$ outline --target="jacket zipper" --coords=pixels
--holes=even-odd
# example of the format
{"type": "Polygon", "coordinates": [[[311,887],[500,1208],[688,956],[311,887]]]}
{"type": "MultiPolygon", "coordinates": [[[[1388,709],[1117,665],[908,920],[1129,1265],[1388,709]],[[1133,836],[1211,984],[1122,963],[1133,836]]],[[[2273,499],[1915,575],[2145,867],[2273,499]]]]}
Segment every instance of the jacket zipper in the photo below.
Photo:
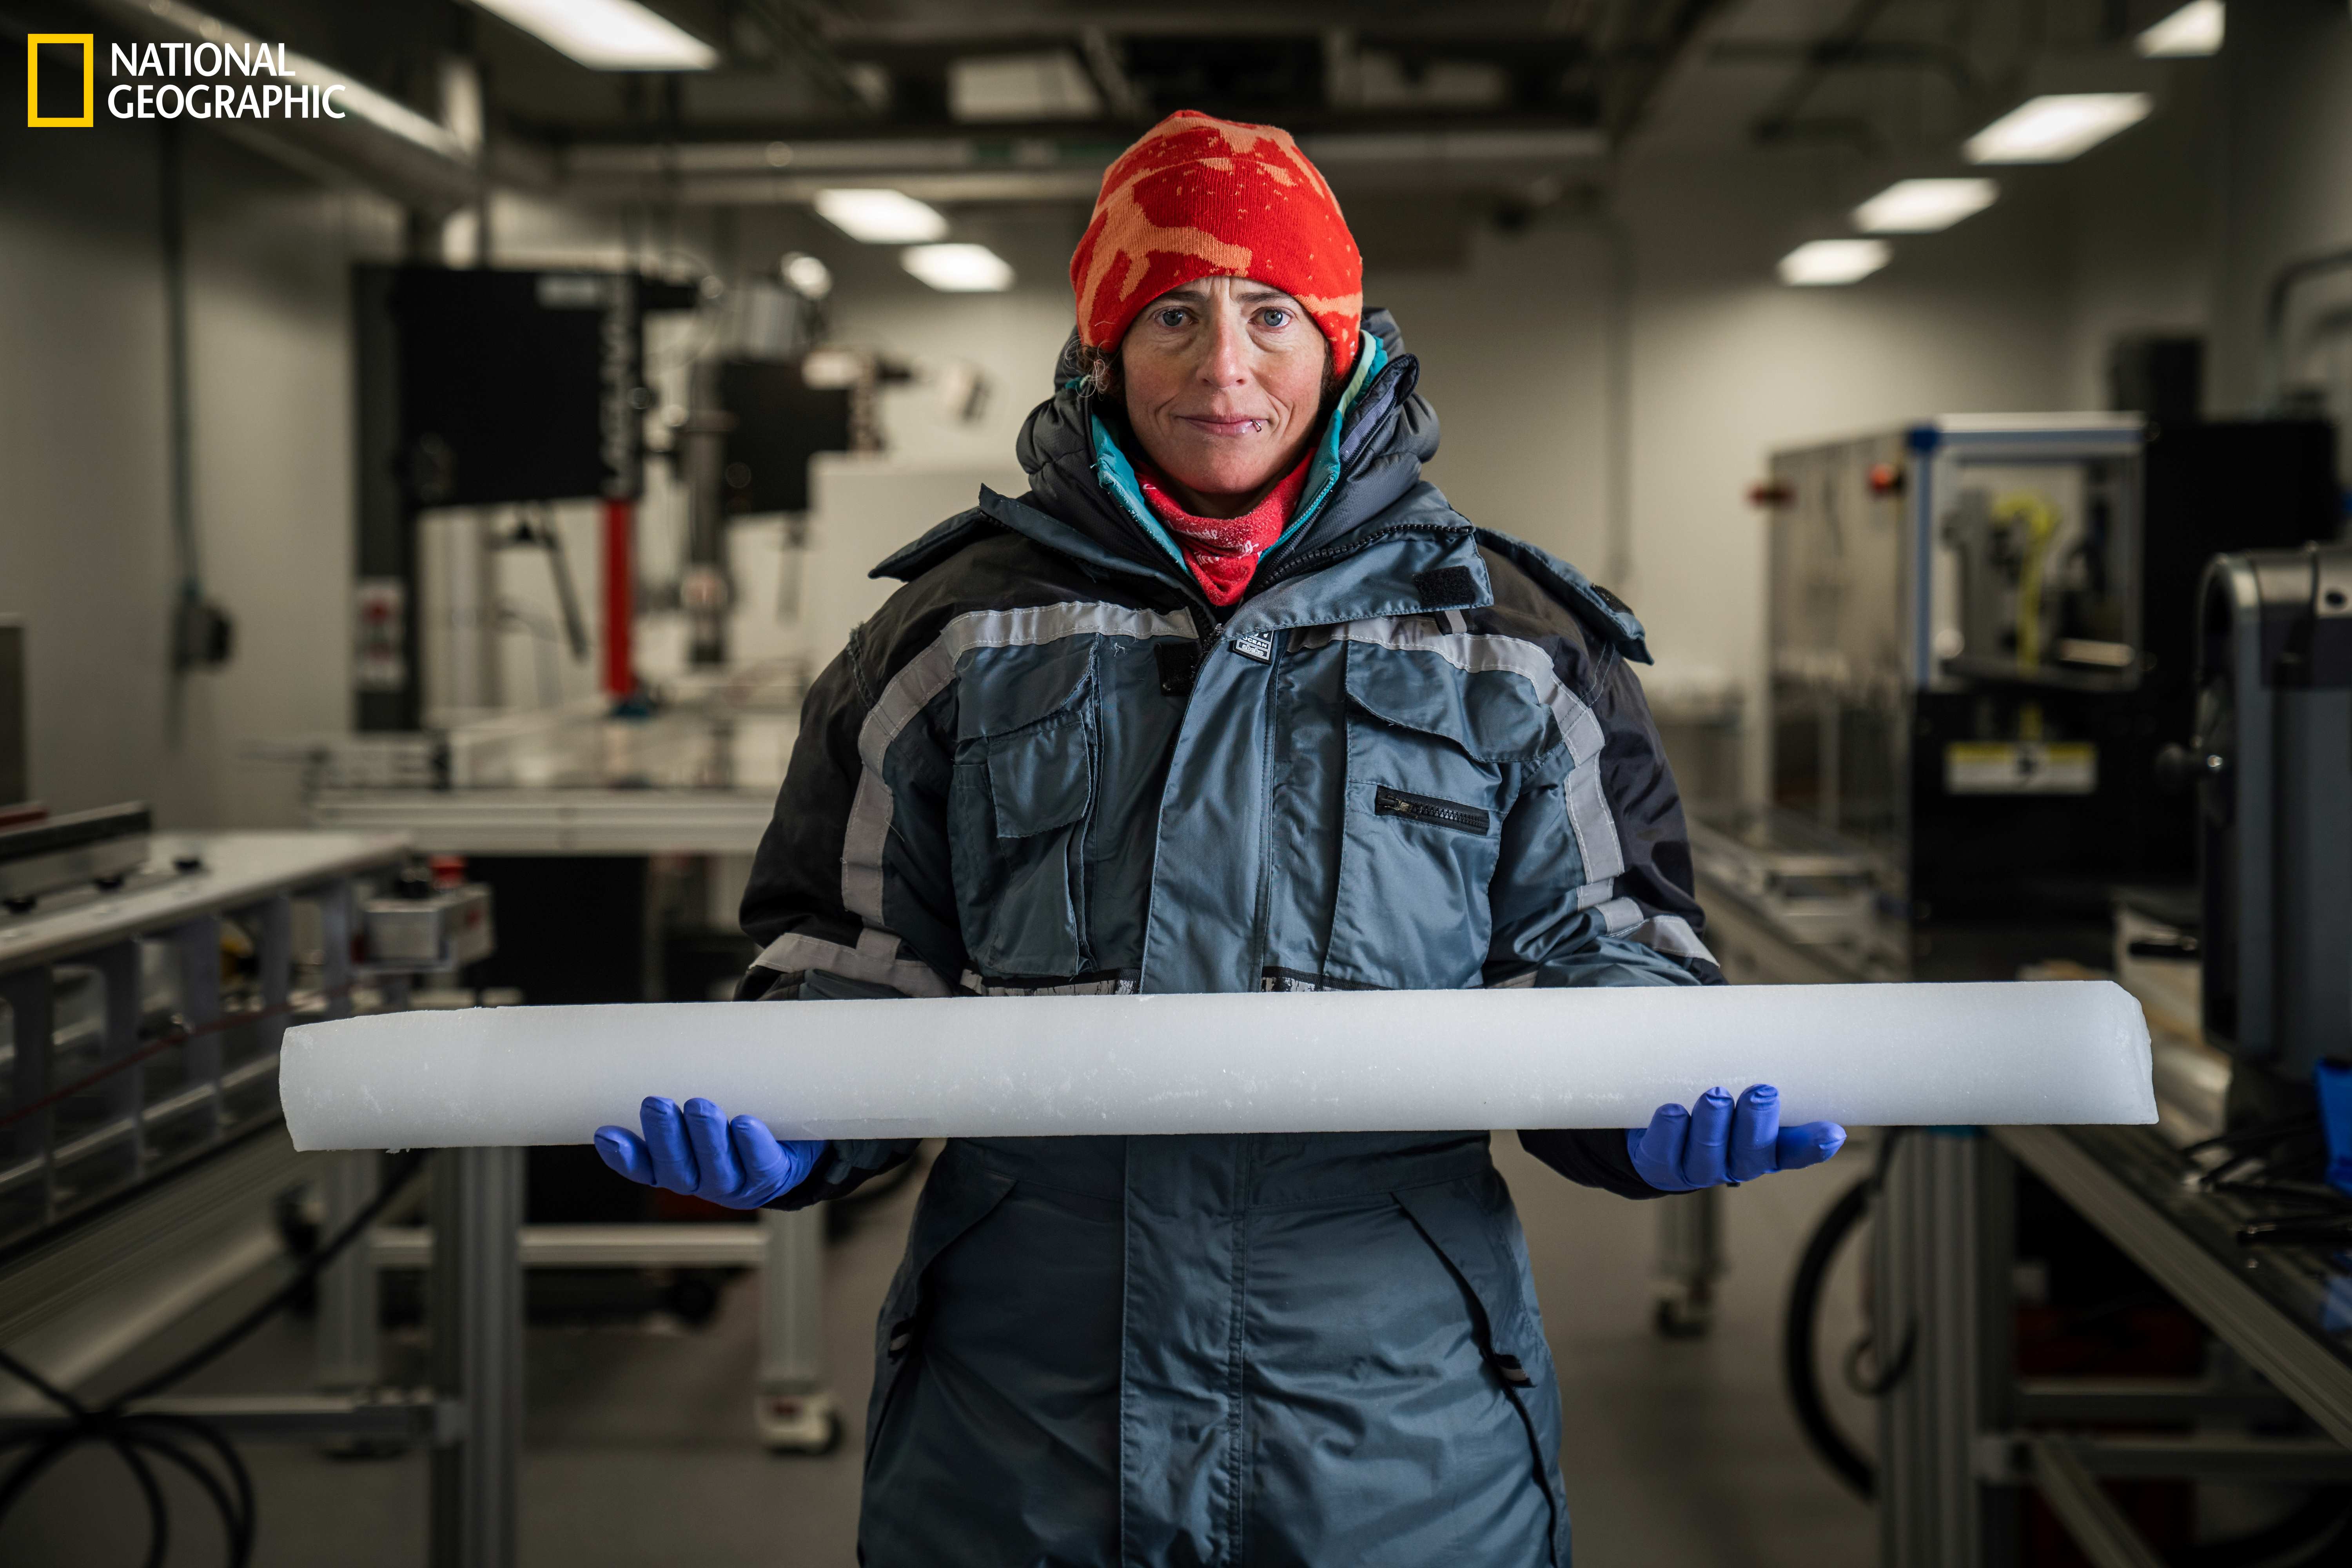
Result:
{"type": "Polygon", "coordinates": [[[1398,790],[1384,784],[1375,786],[1374,814],[1398,816],[1434,824],[1483,836],[1488,828],[1491,815],[1484,808],[1398,790]]]}

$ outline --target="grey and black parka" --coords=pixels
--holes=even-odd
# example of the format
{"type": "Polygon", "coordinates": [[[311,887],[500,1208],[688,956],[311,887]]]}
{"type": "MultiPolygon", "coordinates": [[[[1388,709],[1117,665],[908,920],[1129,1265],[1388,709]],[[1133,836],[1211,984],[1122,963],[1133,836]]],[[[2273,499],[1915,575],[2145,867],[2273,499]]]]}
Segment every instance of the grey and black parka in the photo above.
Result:
{"type": "MultiPolygon", "coordinates": [[[[1139,493],[1118,412],[1076,378],[1074,347],[1020,438],[1027,495],[992,493],[876,569],[904,583],[819,679],[742,906],[745,929],[764,945],[741,994],[782,997],[1714,984],[1676,794],[1630,662],[1647,662],[1641,627],[1624,605],[1559,560],[1464,520],[1420,474],[1438,431],[1392,321],[1373,310],[1358,367],[1320,437],[1301,510],[1236,606],[1212,608],[1139,493]]],[[[933,1167],[877,1328],[860,1556],[871,1564],[1564,1564],[1570,1532],[1557,1462],[1560,1410],[1519,1227],[1482,1128],[1454,1134],[951,1140],[933,1167]]],[[[1644,1196],[1617,1133],[1522,1131],[1528,1149],[1575,1180],[1644,1196]]],[[[837,1142],[788,1207],[839,1194],[909,1156],[908,1143],[837,1142]]]]}

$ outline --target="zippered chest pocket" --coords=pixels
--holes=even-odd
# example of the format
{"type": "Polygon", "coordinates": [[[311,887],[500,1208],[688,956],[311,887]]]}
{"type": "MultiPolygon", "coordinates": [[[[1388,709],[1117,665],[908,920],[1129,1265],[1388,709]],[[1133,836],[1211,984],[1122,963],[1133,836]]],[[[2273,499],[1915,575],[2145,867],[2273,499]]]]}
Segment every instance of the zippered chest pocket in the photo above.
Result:
{"type": "Polygon", "coordinates": [[[1492,927],[1488,890],[1499,859],[1502,822],[1517,773],[1516,766],[1557,744],[1549,716],[1517,676],[1465,672],[1435,652],[1354,643],[1346,647],[1345,697],[1346,778],[1337,889],[1326,974],[1347,982],[1398,988],[1457,988],[1479,984],[1492,927]]]}
{"type": "Polygon", "coordinates": [[[1375,786],[1373,806],[1374,814],[1431,823],[1484,836],[1487,832],[1492,814],[1485,808],[1402,791],[1381,784],[1375,786]]]}
{"type": "Polygon", "coordinates": [[[1099,707],[1092,669],[1093,639],[1081,637],[1044,647],[991,650],[967,672],[950,799],[950,859],[961,936],[973,964],[990,979],[1067,977],[1084,971],[1085,838],[1096,802],[1099,746],[1099,707]]]}

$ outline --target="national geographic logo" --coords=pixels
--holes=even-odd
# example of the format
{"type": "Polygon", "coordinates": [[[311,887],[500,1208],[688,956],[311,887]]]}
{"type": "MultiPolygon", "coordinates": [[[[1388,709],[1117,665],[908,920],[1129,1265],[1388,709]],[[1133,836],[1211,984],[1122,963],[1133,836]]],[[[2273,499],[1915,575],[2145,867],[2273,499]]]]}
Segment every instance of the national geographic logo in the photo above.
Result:
{"type": "MultiPolygon", "coordinates": [[[[346,118],[336,99],[352,89],[342,82],[322,81],[316,63],[241,35],[230,40],[110,46],[110,77],[115,79],[103,99],[107,118],[114,120],[251,120],[346,118]]],[[[87,128],[95,124],[100,100],[96,91],[94,36],[32,33],[27,39],[26,89],[29,128],[87,128]]]]}
{"type": "Polygon", "coordinates": [[[94,35],[27,34],[26,94],[29,128],[88,128],[94,124],[96,102],[94,35]],[[51,85],[47,102],[44,101],[43,87],[45,76],[51,85]],[[49,71],[43,72],[45,49],[49,57],[49,71]]]}

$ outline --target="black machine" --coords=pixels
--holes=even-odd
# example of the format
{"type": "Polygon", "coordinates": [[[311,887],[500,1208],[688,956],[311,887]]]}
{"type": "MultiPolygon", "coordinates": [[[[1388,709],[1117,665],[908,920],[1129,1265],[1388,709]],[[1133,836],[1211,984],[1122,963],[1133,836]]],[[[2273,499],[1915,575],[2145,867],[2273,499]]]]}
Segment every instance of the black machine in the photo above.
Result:
{"type": "Polygon", "coordinates": [[[641,492],[642,317],[646,310],[690,305],[694,293],[626,274],[363,265],[352,269],[359,392],[357,725],[362,732],[418,729],[422,712],[415,517],[428,508],[591,498],[630,500],[641,492]]]}
{"type": "Polygon", "coordinates": [[[638,416],[642,412],[638,279],[628,275],[409,268],[394,268],[383,281],[397,358],[398,477],[405,498],[419,507],[634,496],[640,490],[638,416]]]}
{"type": "Polygon", "coordinates": [[[804,512],[810,506],[809,459],[818,452],[847,452],[855,447],[854,385],[812,385],[803,360],[730,359],[718,371],[718,401],[730,417],[723,447],[724,510],[729,516],[804,512]]]}
{"type": "MultiPolygon", "coordinates": [[[[415,518],[427,509],[587,500],[625,504],[643,492],[643,419],[655,395],[645,384],[643,321],[652,312],[690,310],[704,303],[699,288],[625,273],[368,265],[353,268],[354,317],[360,384],[357,726],[362,731],[416,730],[422,716],[415,518]]],[[[808,374],[804,359],[706,358],[693,374],[689,416],[671,453],[689,495],[688,567],[724,579],[723,521],[731,516],[806,510],[810,456],[869,445],[873,367],[856,356],[832,354],[853,373],[832,380],[808,374]]],[[[724,581],[691,584],[688,609],[698,611],[697,663],[723,659],[724,581]]],[[[575,653],[583,637],[559,563],[575,653]]]]}
{"type": "Polygon", "coordinates": [[[2202,871],[2202,1005],[2205,1037],[2263,1072],[2233,1082],[2233,1110],[2260,1115],[2263,1099],[2300,1099],[2320,1061],[2352,1062],[2352,543],[2222,555],[2204,574],[2197,628],[2200,643],[2196,738],[2179,763],[2198,780],[2202,871]]]}

